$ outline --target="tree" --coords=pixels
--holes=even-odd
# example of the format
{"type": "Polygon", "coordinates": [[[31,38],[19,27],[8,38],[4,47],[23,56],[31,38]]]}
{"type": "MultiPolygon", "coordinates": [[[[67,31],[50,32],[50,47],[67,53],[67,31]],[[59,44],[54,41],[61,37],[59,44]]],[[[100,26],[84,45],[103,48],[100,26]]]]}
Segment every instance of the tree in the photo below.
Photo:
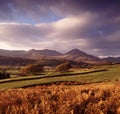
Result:
{"type": "Polygon", "coordinates": [[[5,79],[10,78],[10,74],[6,72],[0,72],[0,79],[5,79]]]}
{"type": "Polygon", "coordinates": [[[57,66],[55,70],[55,71],[62,72],[66,72],[71,68],[72,68],[70,63],[68,62],[64,63],[63,63],[57,66]]]}
{"type": "Polygon", "coordinates": [[[22,69],[21,74],[24,75],[35,75],[41,72],[43,72],[43,66],[39,64],[31,64],[26,66],[22,69]]]}

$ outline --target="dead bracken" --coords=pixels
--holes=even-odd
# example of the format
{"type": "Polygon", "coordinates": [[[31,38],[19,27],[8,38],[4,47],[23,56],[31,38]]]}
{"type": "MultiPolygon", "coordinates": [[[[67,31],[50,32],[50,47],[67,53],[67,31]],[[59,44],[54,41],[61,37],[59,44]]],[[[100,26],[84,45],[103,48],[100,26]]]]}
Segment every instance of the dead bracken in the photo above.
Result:
{"type": "Polygon", "coordinates": [[[120,90],[119,83],[115,84],[107,83],[98,83],[82,85],[64,85],[63,83],[60,85],[61,84],[57,85],[56,84],[50,85],[37,86],[33,87],[14,89],[2,90],[0,92],[0,114],[120,114],[120,90]]]}

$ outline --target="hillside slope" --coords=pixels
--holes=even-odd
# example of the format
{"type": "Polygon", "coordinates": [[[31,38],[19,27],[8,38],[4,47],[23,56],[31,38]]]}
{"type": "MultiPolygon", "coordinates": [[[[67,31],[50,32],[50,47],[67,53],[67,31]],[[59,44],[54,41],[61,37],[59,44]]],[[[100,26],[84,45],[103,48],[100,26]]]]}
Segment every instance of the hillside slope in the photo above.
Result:
{"type": "Polygon", "coordinates": [[[114,58],[110,58],[110,57],[102,59],[99,58],[93,55],[88,54],[78,49],[73,49],[64,54],[59,52],[55,50],[43,49],[45,50],[38,50],[32,49],[27,51],[21,50],[6,50],[0,49],[0,55],[2,56],[13,57],[17,57],[29,59],[42,60],[42,59],[46,60],[45,59],[47,60],[50,59],[54,60],[58,59],[69,61],[85,62],[90,63],[97,63],[112,62],[119,62],[120,64],[120,57],[114,58]]]}
{"type": "Polygon", "coordinates": [[[23,65],[30,64],[35,62],[35,60],[23,58],[17,57],[10,57],[4,56],[0,56],[0,65],[12,65],[10,66],[17,65],[23,65]]]}
{"type": "Polygon", "coordinates": [[[61,58],[72,60],[77,61],[85,61],[86,62],[95,61],[99,62],[97,61],[101,61],[101,59],[95,56],[91,55],[88,54],[82,51],[77,49],[74,49],[70,51],[61,56],[61,58]]]}

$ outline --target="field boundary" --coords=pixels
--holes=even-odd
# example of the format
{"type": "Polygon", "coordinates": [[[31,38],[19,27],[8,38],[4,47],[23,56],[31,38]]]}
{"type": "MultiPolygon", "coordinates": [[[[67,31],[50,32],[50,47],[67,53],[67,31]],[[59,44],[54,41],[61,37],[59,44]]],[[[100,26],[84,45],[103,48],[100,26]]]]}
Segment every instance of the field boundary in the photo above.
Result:
{"type": "Polygon", "coordinates": [[[52,75],[48,75],[37,77],[39,76],[35,77],[27,77],[16,79],[11,80],[13,79],[10,80],[9,78],[9,80],[5,79],[7,80],[2,80],[1,79],[0,84],[4,83],[13,82],[23,81],[28,80],[33,80],[40,79],[49,78],[58,77],[69,76],[78,75],[89,74],[99,72],[108,71],[105,69],[100,69],[102,70],[97,70],[86,72],[77,73],[65,74],[60,74],[54,75],[50,76],[52,75]]]}

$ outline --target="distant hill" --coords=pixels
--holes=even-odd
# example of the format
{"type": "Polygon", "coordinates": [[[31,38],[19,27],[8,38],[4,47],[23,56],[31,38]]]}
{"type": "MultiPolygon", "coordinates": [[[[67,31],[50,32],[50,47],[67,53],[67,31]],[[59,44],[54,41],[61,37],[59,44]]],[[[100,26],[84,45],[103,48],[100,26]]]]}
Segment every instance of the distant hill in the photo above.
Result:
{"type": "Polygon", "coordinates": [[[73,49],[71,50],[64,55],[73,55],[84,56],[85,55],[86,57],[86,53],[82,51],[81,51],[78,49],[73,49]]]}
{"type": "Polygon", "coordinates": [[[0,49],[0,55],[3,56],[16,57],[24,57],[24,56],[26,53],[26,51],[22,50],[8,50],[0,49]]]}
{"type": "Polygon", "coordinates": [[[22,50],[18,51],[12,50],[14,51],[6,50],[0,50],[0,55],[4,56],[15,57],[19,57],[31,59],[51,59],[49,58],[54,59],[52,58],[56,59],[55,58],[70,60],[79,61],[97,61],[101,60],[97,57],[87,54],[86,53],[81,51],[77,49],[74,49],[64,54],[61,53],[55,50],[47,50],[49,49],[40,50],[30,49],[32,50],[24,51],[22,50]]]}
{"type": "Polygon", "coordinates": [[[46,49],[42,50],[37,50],[33,49],[28,51],[24,54],[24,57],[34,59],[40,59],[51,58],[57,56],[61,56],[62,54],[61,53],[56,51],[57,50],[50,50],[46,49]]]}
{"type": "Polygon", "coordinates": [[[109,57],[102,59],[105,61],[117,63],[120,63],[120,57],[109,57]]]}
{"type": "Polygon", "coordinates": [[[6,50],[0,49],[0,55],[4,56],[15,57],[20,57],[33,59],[44,58],[46,56],[51,56],[49,57],[54,56],[58,56],[63,55],[61,53],[56,51],[57,50],[50,50],[46,49],[42,50],[38,50],[32,49],[27,51],[21,50],[6,50]]]}
{"type": "Polygon", "coordinates": [[[94,61],[101,61],[101,59],[95,56],[91,55],[88,54],[82,51],[77,49],[74,49],[70,51],[61,56],[62,58],[76,61],[84,61],[88,62],[86,61],[90,62],[91,60],[91,62],[94,61]]]}
{"type": "MultiPolygon", "coordinates": [[[[54,61],[52,60],[69,61],[83,62],[90,63],[97,63],[99,64],[107,62],[105,61],[110,62],[119,62],[120,64],[120,57],[116,58],[112,58],[110,57],[102,59],[101,59],[97,57],[86,53],[78,49],[73,49],[64,54],[59,52],[55,50],[43,49],[45,50],[38,50],[32,49],[27,51],[21,50],[6,50],[0,49],[0,58],[3,58],[1,59],[0,60],[1,63],[6,60],[8,59],[10,61],[11,58],[11,61],[14,60],[16,61],[15,64],[17,63],[17,59],[21,61],[29,61],[33,60],[33,59],[38,61],[39,60],[43,60],[47,62],[48,60],[51,60],[54,61]]],[[[52,61],[48,61],[50,62],[52,61]]],[[[6,61],[5,63],[7,63],[6,61]]],[[[12,65],[12,62],[11,63],[12,65]]]]}
{"type": "Polygon", "coordinates": [[[35,60],[23,58],[17,57],[10,57],[4,56],[0,56],[0,65],[11,65],[12,66],[17,65],[21,65],[19,66],[24,65],[30,64],[36,62],[35,60]]]}

